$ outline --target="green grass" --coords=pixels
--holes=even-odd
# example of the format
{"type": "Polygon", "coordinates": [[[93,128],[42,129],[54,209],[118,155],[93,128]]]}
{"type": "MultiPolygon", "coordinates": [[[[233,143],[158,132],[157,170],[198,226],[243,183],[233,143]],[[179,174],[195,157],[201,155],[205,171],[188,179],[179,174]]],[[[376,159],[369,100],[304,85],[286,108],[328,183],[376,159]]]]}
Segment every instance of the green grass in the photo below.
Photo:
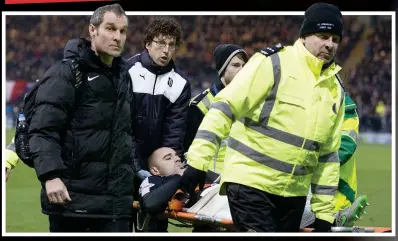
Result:
{"type": "MultiPolygon", "coordinates": [[[[392,219],[391,187],[392,179],[392,170],[391,166],[392,160],[391,146],[377,145],[367,145],[363,144],[358,147],[357,155],[358,177],[358,185],[359,193],[368,195],[370,205],[367,210],[367,214],[356,224],[363,226],[378,226],[391,227],[392,219]]],[[[41,213],[39,192],[40,194],[40,184],[37,180],[34,170],[27,167],[21,163],[11,172],[6,189],[6,232],[48,232],[48,221],[47,216],[41,213]]],[[[178,228],[169,224],[169,232],[190,232],[190,229],[178,228]]],[[[7,144],[12,140],[13,132],[8,130],[7,133],[7,144]]]]}
{"type": "Polygon", "coordinates": [[[367,209],[367,214],[356,224],[360,225],[377,226],[391,227],[392,223],[392,149],[390,145],[367,145],[363,144],[358,146],[357,157],[358,194],[367,194],[370,205],[367,209]]]}

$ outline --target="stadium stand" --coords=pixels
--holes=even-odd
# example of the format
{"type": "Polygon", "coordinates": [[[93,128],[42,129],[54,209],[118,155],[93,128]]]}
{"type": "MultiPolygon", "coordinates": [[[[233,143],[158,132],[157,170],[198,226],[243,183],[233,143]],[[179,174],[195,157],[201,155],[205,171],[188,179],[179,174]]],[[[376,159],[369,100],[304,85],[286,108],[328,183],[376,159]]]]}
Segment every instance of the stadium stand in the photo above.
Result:
{"type": "MultiPolygon", "coordinates": [[[[281,43],[285,45],[292,44],[297,37],[303,17],[299,16],[176,16],[182,25],[184,32],[184,41],[176,55],[176,63],[192,81],[192,95],[198,94],[210,85],[216,78],[212,56],[214,48],[220,43],[233,43],[243,46],[250,55],[264,47],[281,43]]],[[[391,56],[391,18],[370,17],[368,22],[364,22],[357,16],[344,16],[344,38],[340,44],[336,60],[343,67],[350,64],[347,59],[354,59],[357,63],[347,71],[344,77],[346,88],[358,104],[358,110],[362,121],[361,131],[391,132],[391,101],[392,97],[391,84],[392,73],[391,56]],[[365,41],[365,47],[360,49],[359,55],[354,49],[360,41],[365,41]]],[[[64,46],[69,39],[80,37],[88,37],[87,16],[6,16],[6,68],[7,90],[7,118],[13,119],[23,96],[23,91],[14,91],[16,85],[26,89],[40,77],[52,63],[62,58],[64,46]]],[[[123,57],[128,58],[143,50],[142,40],[145,28],[151,16],[130,16],[129,32],[123,57]]]]}

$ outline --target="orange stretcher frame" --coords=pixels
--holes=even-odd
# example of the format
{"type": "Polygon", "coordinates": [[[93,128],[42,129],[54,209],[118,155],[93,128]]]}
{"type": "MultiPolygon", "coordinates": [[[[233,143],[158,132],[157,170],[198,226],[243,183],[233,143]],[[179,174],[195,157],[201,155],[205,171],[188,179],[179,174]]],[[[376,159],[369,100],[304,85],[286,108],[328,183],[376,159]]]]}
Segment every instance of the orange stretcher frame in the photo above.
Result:
{"type": "MultiPolygon", "coordinates": [[[[193,224],[202,223],[207,223],[207,224],[211,223],[219,227],[225,228],[227,232],[234,232],[234,228],[232,220],[228,219],[218,219],[192,213],[186,212],[187,209],[183,208],[182,211],[165,211],[163,216],[179,221],[183,221],[188,222],[193,224]]],[[[366,232],[383,233],[392,232],[392,229],[387,227],[358,227],[350,228],[346,228],[342,227],[340,228],[331,228],[336,232],[366,232]]],[[[133,204],[133,208],[140,209],[139,204],[136,200],[133,204]]],[[[299,231],[302,232],[310,232],[313,230],[310,228],[304,228],[299,231]]]]}

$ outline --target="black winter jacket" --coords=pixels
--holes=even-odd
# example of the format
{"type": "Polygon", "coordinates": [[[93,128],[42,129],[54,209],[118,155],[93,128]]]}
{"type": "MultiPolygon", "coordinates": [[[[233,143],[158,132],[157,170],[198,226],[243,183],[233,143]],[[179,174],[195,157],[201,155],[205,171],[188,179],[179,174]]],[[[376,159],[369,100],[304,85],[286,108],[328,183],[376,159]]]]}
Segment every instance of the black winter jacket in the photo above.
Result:
{"type": "Polygon", "coordinates": [[[64,52],[66,58],[76,57],[80,59],[80,69],[83,74],[82,84],[75,89],[73,82],[75,78],[69,66],[61,62],[55,63],[43,76],[50,79],[39,87],[36,98],[37,109],[31,120],[29,131],[29,144],[34,160],[34,165],[38,178],[42,183],[41,202],[43,214],[60,214],[67,216],[106,218],[118,219],[131,217],[133,197],[133,184],[134,176],[132,158],[133,142],[131,122],[132,112],[130,104],[132,100],[131,80],[125,70],[124,61],[120,58],[115,58],[111,67],[105,66],[90,48],[90,42],[82,39],[76,39],[68,42],[64,52]],[[72,201],[65,205],[50,204],[45,191],[45,180],[59,176],[66,186],[72,201]]]}
{"type": "Polygon", "coordinates": [[[184,152],[183,144],[186,128],[186,121],[191,93],[190,83],[176,67],[172,59],[167,66],[163,67],[155,66],[147,50],[140,53],[127,60],[128,70],[133,83],[135,114],[133,127],[133,131],[137,141],[137,148],[134,156],[136,172],[142,169],[147,169],[147,159],[157,148],[164,147],[169,147],[175,150],[181,157],[184,152]]]}

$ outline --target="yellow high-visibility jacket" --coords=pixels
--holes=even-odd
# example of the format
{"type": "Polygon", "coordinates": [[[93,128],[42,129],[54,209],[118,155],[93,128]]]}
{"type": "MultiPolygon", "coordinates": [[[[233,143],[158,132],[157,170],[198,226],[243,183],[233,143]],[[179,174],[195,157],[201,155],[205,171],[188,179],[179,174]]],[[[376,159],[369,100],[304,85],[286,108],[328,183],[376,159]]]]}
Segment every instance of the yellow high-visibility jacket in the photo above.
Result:
{"type": "MultiPolygon", "coordinates": [[[[204,117],[207,113],[211,106],[214,100],[214,96],[225,87],[220,80],[220,82],[212,85],[212,86],[196,96],[192,98],[189,108],[188,113],[188,118],[185,138],[184,141],[184,149],[188,150],[204,117]]],[[[216,173],[221,174],[226,148],[226,140],[222,140],[220,146],[215,155],[210,162],[208,169],[216,173]]]]}
{"type": "Polygon", "coordinates": [[[19,158],[16,153],[15,150],[14,137],[11,142],[7,147],[5,150],[6,152],[5,154],[6,168],[11,169],[12,169],[18,164],[19,160],[19,158]]]}
{"type": "Polygon", "coordinates": [[[322,71],[323,61],[315,57],[306,48],[299,39],[293,46],[289,46],[268,57],[260,53],[256,53],[235,77],[233,81],[215,97],[212,107],[203,119],[195,138],[187,154],[188,165],[203,171],[208,171],[208,164],[213,157],[221,141],[228,137],[228,144],[224,160],[224,165],[222,173],[220,194],[225,196],[225,182],[232,182],[255,188],[272,194],[287,197],[307,195],[310,184],[313,194],[311,205],[316,217],[332,223],[334,219],[335,196],[339,179],[339,165],[338,150],[340,146],[344,109],[344,91],[336,76],[341,68],[334,63],[322,71]]]}
{"type": "Polygon", "coordinates": [[[356,165],[356,159],[354,154],[356,150],[357,146],[357,140],[359,132],[359,118],[356,109],[357,107],[353,100],[346,94],[345,101],[345,112],[343,125],[342,130],[341,145],[338,153],[340,161],[340,177],[338,187],[338,191],[336,194],[336,205],[335,210],[337,211],[342,210],[350,206],[354,202],[357,197],[357,188],[356,165]]]}

